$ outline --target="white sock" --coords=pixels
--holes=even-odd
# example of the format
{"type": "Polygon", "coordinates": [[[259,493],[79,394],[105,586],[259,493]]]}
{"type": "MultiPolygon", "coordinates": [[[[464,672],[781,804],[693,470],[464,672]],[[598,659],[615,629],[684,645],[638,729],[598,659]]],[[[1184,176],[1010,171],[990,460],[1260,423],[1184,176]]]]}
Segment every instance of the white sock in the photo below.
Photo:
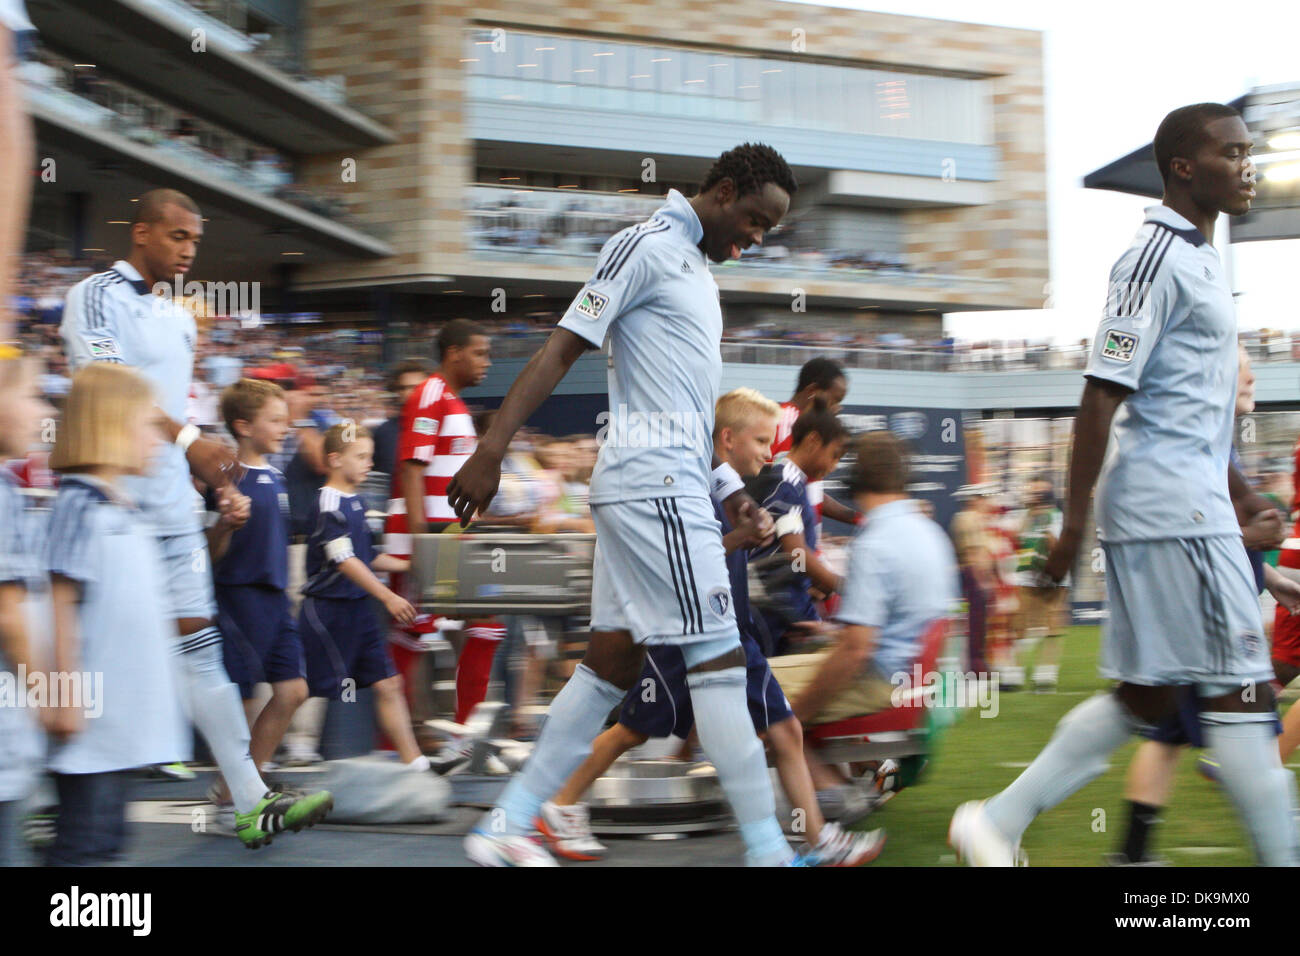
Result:
{"type": "Polygon", "coordinates": [[[1095,696],[1079,704],[1061,719],[1052,738],[1029,767],[1006,789],[986,802],[984,809],[991,821],[1011,843],[1017,843],[1028,826],[1039,813],[1056,805],[1105,771],[1111,753],[1129,739],[1135,729],[1134,723],[1112,692],[1095,696]]]}
{"type": "Polygon", "coordinates": [[[763,746],[756,735],[746,699],[746,668],[738,666],[714,671],[688,672],[687,676],[700,744],[716,769],[722,787],[731,805],[747,849],[747,860],[752,865],[779,865],[789,860],[793,853],[775,816],[775,804],[763,746]]]}
{"type": "Polygon", "coordinates": [[[420,756],[409,762],[406,766],[410,769],[415,771],[426,772],[431,769],[431,765],[427,756],[421,754],[420,756]]]}
{"type": "Polygon", "coordinates": [[[622,701],[625,692],[599,677],[587,665],[579,664],[571,678],[552,702],[534,751],[521,772],[515,774],[498,801],[496,810],[490,812],[483,826],[491,832],[527,834],[532,832],[534,820],[543,801],[555,794],[590,753],[592,742],[600,731],[610,711],[622,701]]]}
{"type": "Polygon", "coordinates": [[[1202,712],[1201,719],[1206,741],[1219,765],[1219,775],[1252,839],[1259,863],[1266,866],[1297,866],[1296,787],[1294,774],[1280,763],[1274,717],[1270,714],[1255,714],[1202,712]]]}
{"type": "Polygon", "coordinates": [[[195,649],[179,653],[182,699],[187,714],[204,738],[227,784],[237,811],[241,813],[251,812],[268,791],[249,752],[250,734],[238,687],[230,681],[224,667],[219,631],[212,627],[181,638],[181,646],[199,646],[195,649]]]}

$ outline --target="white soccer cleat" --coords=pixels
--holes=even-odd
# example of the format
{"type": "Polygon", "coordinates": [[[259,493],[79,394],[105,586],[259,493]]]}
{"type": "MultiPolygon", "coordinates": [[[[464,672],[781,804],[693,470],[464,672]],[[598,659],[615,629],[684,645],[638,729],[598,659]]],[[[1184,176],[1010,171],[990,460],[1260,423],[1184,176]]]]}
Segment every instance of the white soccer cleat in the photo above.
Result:
{"type": "Polygon", "coordinates": [[[948,843],[956,852],[958,860],[974,867],[1010,867],[1027,865],[1027,859],[1016,844],[1011,843],[988,818],[984,808],[985,801],[971,801],[962,804],[956,809],[949,827],[948,843]]]}
{"type": "Polygon", "coordinates": [[[554,853],[565,859],[579,861],[591,861],[603,859],[608,849],[596,839],[591,831],[588,810],[584,804],[561,806],[548,801],[542,804],[535,825],[554,853]]]}
{"type": "Polygon", "coordinates": [[[536,841],[527,837],[516,835],[493,835],[476,828],[467,835],[464,842],[465,851],[470,861],[480,866],[493,867],[556,867],[559,863],[536,841]]]}

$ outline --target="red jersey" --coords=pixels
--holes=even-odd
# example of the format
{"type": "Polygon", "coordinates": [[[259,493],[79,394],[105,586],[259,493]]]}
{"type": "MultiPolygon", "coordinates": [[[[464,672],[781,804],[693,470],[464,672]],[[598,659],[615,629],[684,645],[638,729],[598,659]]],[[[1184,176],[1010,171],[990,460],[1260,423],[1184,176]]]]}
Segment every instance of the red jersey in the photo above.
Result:
{"type": "Polygon", "coordinates": [[[403,408],[396,460],[399,464],[395,471],[385,528],[387,553],[402,557],[410,556],[409,530],[405,501],[400,488],[400,463],[411,460],[424,462],[424,509],[426,522],[432,525],[445,525],[458,520],[447,499],[447,490],[451,479],[476,448],[476,433],[467,407],[442,376],[435,373],[413,392],[403,408]]]}

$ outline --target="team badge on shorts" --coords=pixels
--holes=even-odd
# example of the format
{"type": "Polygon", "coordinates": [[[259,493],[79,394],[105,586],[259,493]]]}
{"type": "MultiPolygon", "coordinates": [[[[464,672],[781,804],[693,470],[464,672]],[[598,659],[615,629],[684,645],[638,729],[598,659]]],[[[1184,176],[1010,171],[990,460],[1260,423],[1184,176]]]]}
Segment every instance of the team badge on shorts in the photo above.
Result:
{"type": "Polygon", "coordinates": [[[581,294],[576,307],[576,312],[593,320],[597,320],[609,302],[609,297],[586,288],[581,294]]]}
{"type": "Polygon", "coordinates": [[[710,607],[717,616],[725,618],[728,609],[730,604],[731,595],[728,589],[719,587],[709,592],[708,597],[708,602],[710,607]]]}
{"type": "Polygon", "coordinates": [[[1102,353],[1103,358],[1112,359],[1123,362],[1130,362],[1134,356],[1139,339],[1135,334],[1111,330],[1107,330],[1102,353]]]}
{"type": "Polygon", "coordinates": [[[1253,632],[1243,632],[1240,637],[1243,648],[1247,656],[1253,657],[1258,655],[1261,651],[1263,647],[1262,636],[1253,632]]]}

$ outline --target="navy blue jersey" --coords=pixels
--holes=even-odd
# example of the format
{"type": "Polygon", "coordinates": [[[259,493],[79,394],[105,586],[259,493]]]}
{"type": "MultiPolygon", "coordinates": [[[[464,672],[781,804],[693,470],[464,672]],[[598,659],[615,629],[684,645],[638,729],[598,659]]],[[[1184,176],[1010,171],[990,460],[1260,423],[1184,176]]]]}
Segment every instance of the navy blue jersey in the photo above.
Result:
{"type": "Polygon", "coordinates": [[[357,599],[367,597],[366,592],[341,573],[338,566],[346,559],[354,556],[369,566],[375,557],[371,532],[366,522],[364,501],[359,494],[346,494],[327,486],[320,489],[309,511],[309,532],[307,558],[307,581],[302,593],[306,595],[339,599],[357,599]]]}
{"type": "MultiPolygon", "coordinates": [[[[259,585],[282,590],[288,586],[289,506],[287,487],[283,474],[274,467],[245,465],[245,474],[236,488],[250,499],[250,515],[246,523],[232,533],[226,553],[214,565],[214,582],[219,587],[259,585]]],[[[206,509],[216,517],[216,495],[210,490],[205,497],[206,509]]]]}
{"type": "MultiPolygon", "coordinates": [[[[760,506],[767,510],[775,521],[790,517],[798,520],[808,549],[815,553],[818,545],[818,528],[817,517],[809,498],[807,478],[798,466],[788,459],[765,468],[750,486],[751,493],[760,506]]],[[[798,620],[818,620],[819,616],[809,592],[811,579],[804,573],[793,573],[787,592],[783,597],[798,620]]],[[[778,552],[780,548],[779,536],[770,545],[750,551],[750,560],[760,560],[778,552]]]]}
{"type": "MultiPolygon", "coordinates": [[[[742,636],[748,636],[756,640],[750,610],[747,564],[749,553],[745,548],[738,548],[726,556],[726,561],[732,594],[733,603],[737,624],[742,636]]],[[[715,502],[714,507],[715,514],[721,524],[721,531],[724,536],[734,530],[730,524],[721,505],[715,502]]]]}

